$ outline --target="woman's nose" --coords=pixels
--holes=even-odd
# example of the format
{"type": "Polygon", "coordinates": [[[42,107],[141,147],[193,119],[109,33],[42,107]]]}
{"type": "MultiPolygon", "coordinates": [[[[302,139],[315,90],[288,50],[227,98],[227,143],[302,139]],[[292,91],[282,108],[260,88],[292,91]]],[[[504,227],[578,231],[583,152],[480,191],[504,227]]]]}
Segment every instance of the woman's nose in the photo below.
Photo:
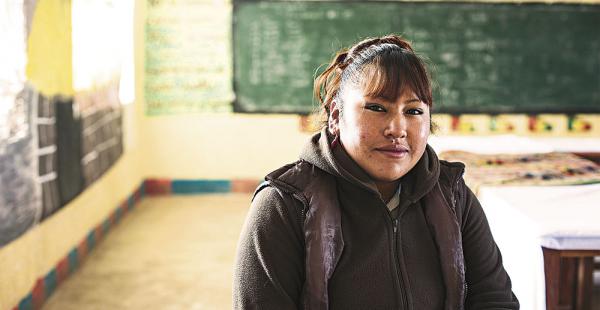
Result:
{"type": "Polygon", "coordinates": [[[407,123],[404,115],[397,115],[390,118],[384,131],[384,136],[395,139],[396,138],[405,138],[407,134],[407,123]]]}

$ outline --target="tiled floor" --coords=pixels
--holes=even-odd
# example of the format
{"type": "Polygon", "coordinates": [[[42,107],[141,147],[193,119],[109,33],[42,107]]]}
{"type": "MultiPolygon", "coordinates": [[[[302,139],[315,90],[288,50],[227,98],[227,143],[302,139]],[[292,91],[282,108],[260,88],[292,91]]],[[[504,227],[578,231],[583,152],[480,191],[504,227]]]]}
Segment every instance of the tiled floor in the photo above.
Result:
{"type": "Polygon", "coordinates": [[[231,309],[232,266],[238,237],[248,208],[251,196],[247,194],[213,195],[145,198],[138,207],[111,231],[107,235],[90,254],[78,271],[63,284],[59,288],[46,303],[43,310],[133,309],[231,309]]]}
{"type": "MultiPolygon", "coordinates": [[[[232,266],[238,237],[252,196],[245,194],[216,194],[197,196],[179,196],[147,198],[106,236],[91,253],[77,272],[59,287],[44,306],[44,310],[167,309],[231,309],[232,266]]],[[[594,301],[595,309],[600,309],[600,287],[596,287],[594,301]]]]}

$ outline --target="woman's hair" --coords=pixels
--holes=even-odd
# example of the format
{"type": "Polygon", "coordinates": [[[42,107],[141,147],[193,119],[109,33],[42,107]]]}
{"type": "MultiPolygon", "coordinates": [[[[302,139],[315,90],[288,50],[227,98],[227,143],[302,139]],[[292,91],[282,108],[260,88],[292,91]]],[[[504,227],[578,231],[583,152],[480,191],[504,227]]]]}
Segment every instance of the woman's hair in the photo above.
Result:
{"type": "Polygon", "coordinates": [[[391,101],[395,100],[407,89],[412,90],[419,99],[432,108],[433,102],[430,79],[423,60],[417,56],[409,42],[396,35],[388,35],[383,37],[369,38],[359,42],[347,50],[344,49],[338,52],[326,69],[315,79],[314,88],[314,97],[318,101],[326,123],[329,116],[331,104],[334,100],[338,103],[341,113],[343,105],[339,97],[347,86],[362,88],[365,96],[383,98],[391,101]]]}

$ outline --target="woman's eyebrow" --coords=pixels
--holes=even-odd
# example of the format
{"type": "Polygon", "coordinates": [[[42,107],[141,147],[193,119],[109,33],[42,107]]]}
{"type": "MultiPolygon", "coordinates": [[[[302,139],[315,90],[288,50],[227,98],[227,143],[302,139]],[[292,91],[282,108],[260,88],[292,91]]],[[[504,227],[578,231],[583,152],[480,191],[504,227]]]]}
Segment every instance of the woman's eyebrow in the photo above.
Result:
{"type": "Polygon", "coordinates": [[[416,103],[422,102],[420,99],[416,98],[412,98],[407,100],[403,103],[407,104],[409,103],[418,102],[416,103]]]}
{"type": "Polygon", "coordinates": [[[390,104],[388,103],[394,102],[384,97],[378,96],[376,97],[365,97],[365,102],[370,103],[376,103],[374,102],[381,103],[385,103],[390,104]]]}
{"type": "MultiPolygon", "coordinates": [[[[378,97],[366,97],[365,103],[373,103],[378,102],[376,103],[392,104],[396,101],[395,100],[391,100],[387,98],[380,96],[376,96],[378,97]]],[[[408,99],[404,101],[404,104],[415,103],[413,102],[420,103],[423,101],[421,99],[415,97],[415,98],[408,99]]]]}

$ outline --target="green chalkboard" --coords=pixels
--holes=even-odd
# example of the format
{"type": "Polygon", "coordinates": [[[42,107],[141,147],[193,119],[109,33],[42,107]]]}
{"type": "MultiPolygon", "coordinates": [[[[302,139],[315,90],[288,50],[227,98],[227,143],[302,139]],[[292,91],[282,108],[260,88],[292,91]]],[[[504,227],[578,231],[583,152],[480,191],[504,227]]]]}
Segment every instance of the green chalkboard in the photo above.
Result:
{"type": "Polygon", "coordinates": [[[441,2],[234,2],[233,29],[235,112],[309,113],[315,110],[315,104],[311,96],[313,79],[319,66],[329,61],[335,51],[365,37],[394,33],[401,34],[410,40],[418,53],[428,58],[435,85],[434,96],[435,112],[452,113],[581,113],[600,112],[600,5],[447,3],[441,2]]]}

